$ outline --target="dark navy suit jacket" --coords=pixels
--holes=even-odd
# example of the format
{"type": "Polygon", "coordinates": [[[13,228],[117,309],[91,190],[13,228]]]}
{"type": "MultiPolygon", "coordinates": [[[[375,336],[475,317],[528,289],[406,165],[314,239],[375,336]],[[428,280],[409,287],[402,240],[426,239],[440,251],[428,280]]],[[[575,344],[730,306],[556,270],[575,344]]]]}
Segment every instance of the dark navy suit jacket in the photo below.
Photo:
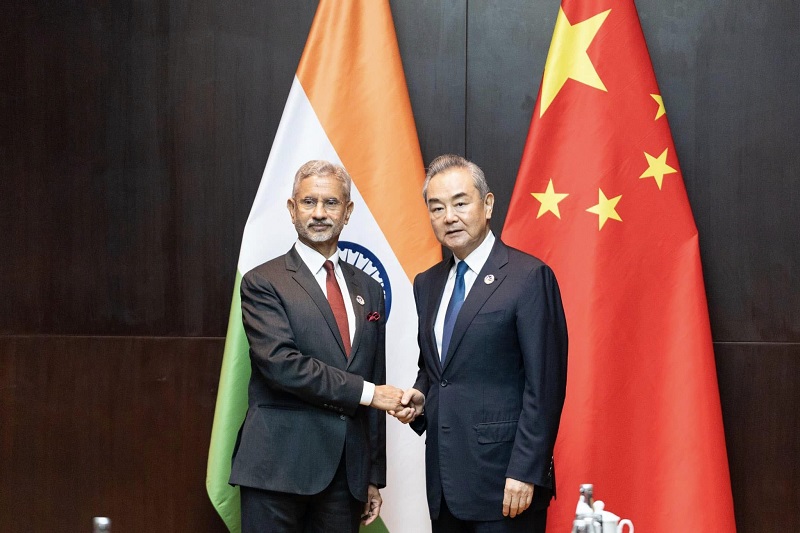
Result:
{"type": "Polygon", "coordinates": [[[418,275],[413,284],[419,323],[420,367],[415,387],[426,395],[425,413],[411,424],[418,433],[426,432],[426,470],[428,501],[432,519],[438,517],[443,495],[453,516],[465,520],[489,521],[502,519],[503,494],[506,477],[535,484],[533,509],[546,508],[555,488],[552,456],[565,395],[567,362],[567,328],[557,281],[551,269],[537,258],[507,246],[497,239],[488,259],[467,296],[456,321],[451,341],[442,368],[434,334],[434,325],[448,274],[455,260],[451,258],[418,275]]]}

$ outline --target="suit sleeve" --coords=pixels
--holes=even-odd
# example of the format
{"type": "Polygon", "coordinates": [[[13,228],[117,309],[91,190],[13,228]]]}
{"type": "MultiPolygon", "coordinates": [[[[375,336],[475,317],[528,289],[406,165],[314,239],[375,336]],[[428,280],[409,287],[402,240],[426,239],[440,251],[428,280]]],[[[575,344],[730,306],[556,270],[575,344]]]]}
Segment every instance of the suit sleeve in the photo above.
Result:
{"type": "MultiPolygon", "coordinates": [[[[380,488],[384,488],[386,484],[386,470],[387,466],[386,455],[386,415],[385,411],[370,408],[368,412],[369,420],[370,440],[371,460],[370,483],[380,488]]],[[[380,318],[378,326],[378,349],[375,355],[374,370],[371,381],[376,385],[382,385],[386,383],[385,340],[385,327],[386,323],[385,312],[385,303],[382,290],[378,290],[380,302],[379,308],[380,318]]]]}
{"type": "MultiPolygon", "coordinates": [[[[423,315],[420,308],[422,299],[420,287],[420,276],[418,275],[413,282],[414,294],[418,319],[418,338],[417,340],[420,351],[418,359],[418,373],[415,383],[413,387],[423,393],[427,399],[429,392],[430,384],[430,380],[422,353],[422,340],[421,336],[423,332],[423,315]]],[[[423,414],[410,423],[410,427],[420,435],[426,430],[427,424],[427,420],[423,412],[423,414]]]]}
{"type": "Polygon", "coordinates": [[[241,283],[241,304],[244,328],[249,342],[251,359],[255,370],[259,371],[270,386],[290,393],[309,403],[326,408],[337,407],[352,417],[358,408],[364,381],[362,377],[325,364],[313,357],[300,353],[283,304],[269,281],[254,270],[245,275],[241,283]]]}
{"type": "Polygon", "coordinates": [[[541,265],[530,271],[517,304],[516,327],[524,364],[525,382],[522,401],[523,403],[511,457],[507,471],[507,477],[542,486],[552,488],[552,456],[565,397],[568,341],[566,323],[557,281],[551,269],[545,265],[541,265]]]}

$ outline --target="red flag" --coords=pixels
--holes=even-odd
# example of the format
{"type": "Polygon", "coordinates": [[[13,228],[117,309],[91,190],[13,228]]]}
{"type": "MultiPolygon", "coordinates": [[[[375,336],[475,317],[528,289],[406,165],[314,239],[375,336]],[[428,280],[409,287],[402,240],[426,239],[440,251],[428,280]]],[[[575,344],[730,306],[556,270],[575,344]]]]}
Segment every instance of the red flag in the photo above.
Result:
{"type": "Polygon", "coordinates": [[[558,277],[567,316],[570,342],[567,396],[556,446],[556,472],[558,497],[550,512],[549,531],[570,531],[580,483],[594,483],[596,498],[605,501],[607,510],[631,519],[639,531],[650,533],[685,531],[735,531],[735,524],[714,357],[699,254],[698,237],[682,179],[666,115],[633,0],[564,0],[558,15],[539,94],[503,234],[503,240],[548,262],[558,277]]]}

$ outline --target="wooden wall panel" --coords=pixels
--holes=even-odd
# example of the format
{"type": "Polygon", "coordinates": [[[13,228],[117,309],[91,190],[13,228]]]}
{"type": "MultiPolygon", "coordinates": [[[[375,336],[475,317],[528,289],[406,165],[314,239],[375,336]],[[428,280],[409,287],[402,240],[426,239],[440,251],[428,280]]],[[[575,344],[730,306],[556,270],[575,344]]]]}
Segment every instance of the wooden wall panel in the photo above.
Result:
{"type": "Polygon", "coordinates": [[[467,44],[466,34],[467,0],[456,0],[445,2],[434,0],[405,0],[391,3],[397,36],[425,166],[434,158],[445,153],[465,153],[465,92],[467,44]]]}
{"type": "Polygon", "coordinates": [[[0,501],[0,531],[16,532],[29,531],[66,532],[90,531],[92,516],[110,516],[114,533],[156,531],[225,531],[205,492],[205,468],[223,344],[223,339],[39,337],[0,337],[0,501]]]}
{"type": "Polygon", "coordinates": [[[247,1],[231,5],[218,2],[130,2],[120,0],[109,2],[13,2],[0,18],[0,34],[11,36],[0,50],[0,63],[4,68],[4,97],[0,111],[3,178],[0,182],[0,248],[6,252],[0,272],[0,286],[10,288],[0,300],[0,333],[224,336],[242,232],[316,7],[313,1],[293,2],[291,10],[282,2],[247,1]]]}
{"type": "Polygon", "coordinates": [[[468,35],[468,53],[466,157],[482,167],[496,199],[491,226],[498,236],[502,231],[540,84],[559,4],[557,0],[533,2],[525,0],[473,0],[469,2],[468,35]]]}
{"type": "Polygon", "coordinates": [[[800,389],[797,385],[797,378],[800,374],[800,345],[770,344],[716,343],[715,347],[725,430],[738,533],[767,533],[780,530],[783,524],[800,523],[800,508],[797,504],[797,495],[800,491],[800,464],[796,458],[800,456],[800,389]]]}

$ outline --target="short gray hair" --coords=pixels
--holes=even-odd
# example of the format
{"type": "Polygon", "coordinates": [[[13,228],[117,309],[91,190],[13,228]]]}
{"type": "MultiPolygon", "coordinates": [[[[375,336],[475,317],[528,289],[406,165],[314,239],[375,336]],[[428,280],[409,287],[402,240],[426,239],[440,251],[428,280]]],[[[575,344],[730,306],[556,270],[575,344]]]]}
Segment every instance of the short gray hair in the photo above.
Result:
{"type": "Polygon", "coordinates": [[[460,156],[452,154],[445,154],[434,159],[430,164],[427,170],[422,192],[424,198],[427,203],[427,191],[430,180],[436,175],[454,168],[462,168],[468,170],[472,176],[473,182],[480,195],[481,200],[485,199],[490,190],[483,171],[474,163],[460,156]]]}
{"type": "Polygon", "coordinates": [[[292,198],[296,195],[300,182],[304,179],[311,176],[332,176],[341,181],[344,187],[346,196],[345,201],[349,201],[352,181],[350,176],[344,167],[324,160],[310,160],[301,166],[295,174],[292,192],[292,198]]]}

